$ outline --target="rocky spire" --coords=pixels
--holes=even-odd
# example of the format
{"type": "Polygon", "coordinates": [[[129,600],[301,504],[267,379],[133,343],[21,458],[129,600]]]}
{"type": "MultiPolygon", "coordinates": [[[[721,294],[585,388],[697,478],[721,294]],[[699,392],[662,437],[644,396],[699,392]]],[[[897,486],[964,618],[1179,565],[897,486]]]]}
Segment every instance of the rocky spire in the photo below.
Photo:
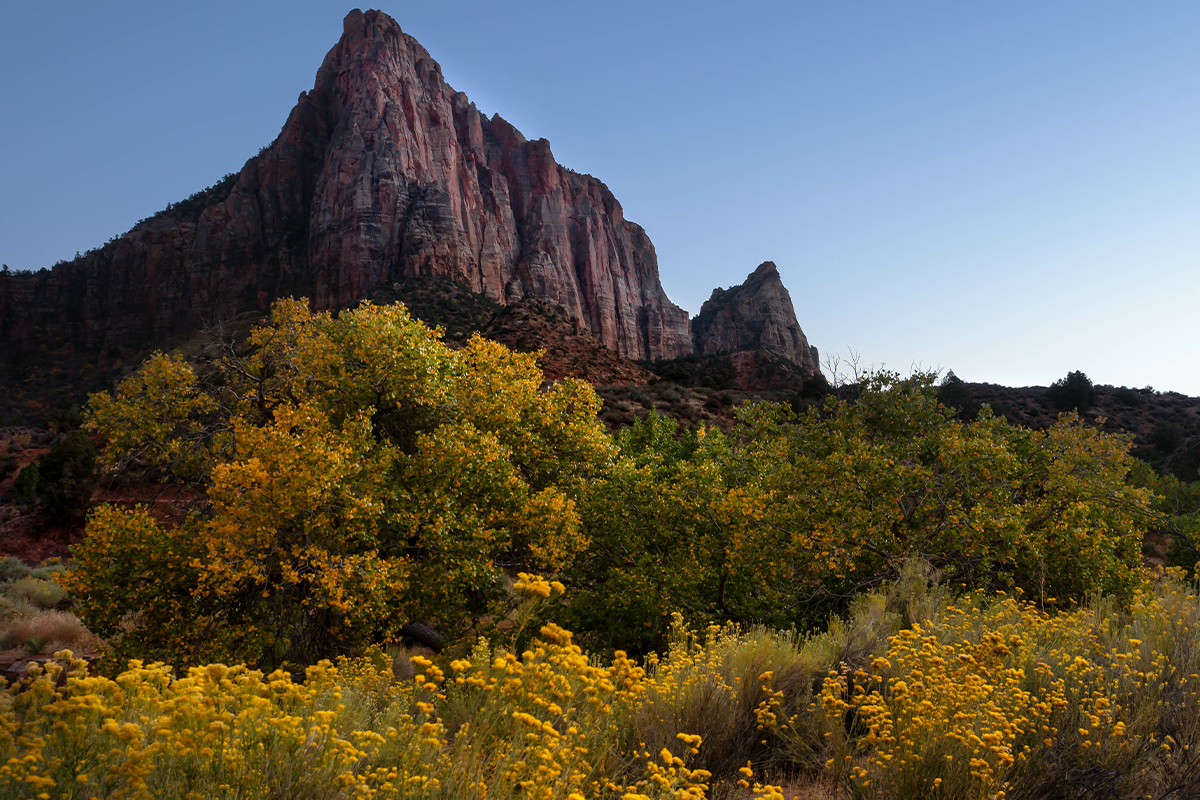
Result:
{"type": "Polygon", "coordinates": [[[790,295],[784,286],[774,263],[767,261],[758,266],[742,284],[726,289],[716,288],[692,322],[693,341],[696,352],[709,354],[750,350],[767,350],[784,357],[811,373],[820,372],[817,349],[809,344],[797,321],[790,295]]]}

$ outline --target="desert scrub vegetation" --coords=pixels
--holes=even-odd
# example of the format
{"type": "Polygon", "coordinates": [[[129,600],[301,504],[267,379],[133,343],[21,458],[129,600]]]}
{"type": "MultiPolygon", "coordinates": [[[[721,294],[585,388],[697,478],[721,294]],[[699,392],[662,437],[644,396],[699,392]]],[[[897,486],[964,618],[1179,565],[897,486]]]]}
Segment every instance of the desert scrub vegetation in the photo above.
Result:
{"type": "MultiPolygon", "coordinates": [[[[1111,597],[1097,597],[1080,609],[1048,615],[1016,597],[972,595],[957,598],[937,615],[898,632],[868,667],[830,672],[823,683],[819,704],[826,715],[855,722],[850,726],[831,726],[828,767],[859,797],[1032,798],[1059,797],[1194,797],[1199,792],[1200,648],[1196,647],[1200,610],[1194,589],[1176,569],[1145,580],[1127,609],[1121,612],[1111,597]]],[[[783,722],[771,721],[788,737],[795,718],[783,722]]]]}
{"type": "MultiPolygon", "coordinates": [[[[381,650],[310,667],[303,685],[281,670],[271,674],[216,664],[193,667],[177,679],[169,666],[135,661],[114,679],[92,676],[65,651],[59,661],[33,668],[28,686],[0,697],[0,797],[145,798],[303,797],[308,798],[660,798],[704,798],[710,775],[685,764],[701,746],[701,737],[683,734],[657,751],[625,748],[624,723],[654,680],[621,653],[602,666],[581,651],[567,631],[549,623],[520,654],[480,641],[469,654],[440,666],[422,655],[411,658],[417,672],[411,680],[396,681],[381,650]]],[[[562,589],[561,585],[524,575],[514,588],[536,599],[562,589]]]]}
{"type": "Polygon", "coordinates": [[[853,798],[1195,797],[1200,788],[1199,743],[1200,601],[1178,571],[1146,575],[1125,611],[1099,595],[1077,609],[1046,613],[1012,595],[953,594],[923,565],[909,565],[900,580],[856,599],[852,610],[818,635],[726,624],[693,631],[677,615],[664,653],[637,661],[619,650],[603,660],[580,649],[567,629],[536,621],[564,589],[559,583],[523,573],[513,587],[525,600],[507,637],[442,654],[411,656],[412,678],[397,679],[381,649],[312,666],[302,684],[281,670],[268,675],[240,666],[198,665],[177,676],[168,665],[132,661],[116,678],[94,676],[65,651],[0,698],[0,797],[141,798],[615,798],[783,798],[782,787],[822,786],[827,796],[853,798]]]}
{"type": "MultiPolygon", "coordinates": [[[[97,461],[108,474],[132,466],[199,498],[186,520],[167,523],[143,507],[95,507],[69,573],[54,578],[73,594],[81,619],[108,642],[98,676],[87,676],[66,657],[11,695],[11,786],[51,781],[62,796],[252,796],[353,797],[778,797],[778,781],[818,782],[851,798],[1194,795],[1195,596],[1176,572],[1149,580],[1140,553],[1146,529],[1165,520],[1159,481],[1131,480],[1130,440],[1089,429],[1069,412],[1044,432],[1012,425],[984,408],[967,420],[940,402],[932,375],[877,374],[819,404],[741,403],[730,431],[683,425],[653,413],[612,437],[597,420],[597,392],[579,380],[546,384],[536,358],[475,337],[456,350],[399,306],[362,305],[335,318],[283,300],[243,344],[217,343],[195,363],[158,353],[108,394],[92,396],[85,417],[91,434],[107,442],[97,461]],[[412,621],[437,629],[448,647],[390,670],[386,654],[412,621]],[[190,702],[233,716],[192,721],[190,702]],[[110,759],[122,734],[136,758],[110,759]]],[[[1192,513],[1181,506],[1169,517],[1187,537],[1192,513]]]]}
{"type": "Polygon", "coordinates": [[[54,560],[32,569],[18,559],[10,556],[0,560],[0,650],[19,657],[66,649],[94,654],[102,648],[101,640],[89,631],[70,610],[73,601],[55,577],[66,574],[67,567],[54,560]]]}

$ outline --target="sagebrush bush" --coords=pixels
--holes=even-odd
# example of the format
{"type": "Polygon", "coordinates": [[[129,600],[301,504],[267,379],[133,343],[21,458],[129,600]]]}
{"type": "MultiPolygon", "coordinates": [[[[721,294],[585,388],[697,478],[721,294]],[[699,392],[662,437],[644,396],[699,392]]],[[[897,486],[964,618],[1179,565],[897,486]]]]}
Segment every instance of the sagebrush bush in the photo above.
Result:
{"type": "Polygon", "coordinates": [[[12,583],[31,574],[31,568],[26,565],[23,561],[13,556],[8,556],[0,560],[0,583],[12,583]]]}
{"type": "Polygon", "coordinates": [[[55,609],[69,605],[71,599],[66,589],[53,579],[44,579],[29,575],[14,582],[5,589],[5,594],[14,601],[22,600],[43,609],[55,609]]]}
{"type": "Polygon", "coordinates": [[[44,562],[42,566],[31,569],[29,573],[32,577],[44,580],[54,580],[55,575],[64,575],[69,572],[69,568],[66,564],[58,563],[48,563],[44,562]]]}
{"type": "Polygon", "coordinates": [[[25,617],[31,617],[43,610],[23,599],[16,600],[0,593],[0,624],[10,620],[25,617]]]}

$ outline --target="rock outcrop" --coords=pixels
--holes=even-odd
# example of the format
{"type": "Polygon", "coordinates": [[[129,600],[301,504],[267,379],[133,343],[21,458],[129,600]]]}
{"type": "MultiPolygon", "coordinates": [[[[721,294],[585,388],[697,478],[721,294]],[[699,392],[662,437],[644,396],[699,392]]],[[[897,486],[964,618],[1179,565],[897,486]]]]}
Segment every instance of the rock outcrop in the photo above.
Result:
{"type": "Polygon", "coordinates": [[[692,332],[695,351],[702,354],[729,353],[754,350],[766,350],[783,357],[810,373],[820,373],[818,352],[807,340],[797,321],[790,295],[784,286],[774,263],[769,261],[761,264],[742,284],[726,290],[717,288],[692,321],[692,332]]]}
{"type": "Polygon", "coordinates": [[[693,351],[688,315],[669,301],[660,285],[655,250],[642,228],[624,219],[621,206],[602,182],[557,165],[546,140],[529,141],[498,115],[488,118],[444,82],[439,64],[386,13],[354,10],[345,18],[342,38],[324,59],[312,90],[301,95],[276,141],[222,183],[140,224],[115,240],[74,260],[36,273],[0,274],[0,357],[61,345],[101,352],[118,345],[139,347],[245,311],[264,311],[277,296],[308,296],[318,310],[346,307],[403,277],[450,277],[503,304],[535,294],[579,323],[611,350],[629,358],[672,358],[693,351]]]}
{"type": "Polygon", "coordinates": [[[596,386],[619,384],[646,384],[653,374],[609,349],[578,324],[559,315],[541,299],[531,296],[502,308],[481,332],[482,336],[505,345],[511,349],[524,352],[541,351],[539,365],[546,379],[552,381],[567,377],[581,378],[596,386]]]}

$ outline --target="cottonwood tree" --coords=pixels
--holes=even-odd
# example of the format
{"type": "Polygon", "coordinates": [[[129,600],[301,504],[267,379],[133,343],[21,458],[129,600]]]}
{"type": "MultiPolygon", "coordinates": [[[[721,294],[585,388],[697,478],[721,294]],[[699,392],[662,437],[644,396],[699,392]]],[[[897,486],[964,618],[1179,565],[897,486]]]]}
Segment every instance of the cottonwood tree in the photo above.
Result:
{"type": "Polygon", "coordinates": [[[163,525],[144,508],[102,507],[91,516],[70,582],[85,622],[100,635],[118,638],[126,652],[178,662],[218,659],[262,664],[303,663],[394,636],[409,620],[431,620],[451,634],[488,609],[508,566],[555,571],[586,545],[575,504],[584,481],[609,463],[614,448],[596,417],[601,402],[588,384],[570,378],[545,388],[535,357],[477,337],[457,351],[399,306],[364,305],[338,316],[312,314],[301,300],[276,303],[269,322],[252,331],[245,348],[227,347],[201,372],[180,358],[157,354],[110,395],[96,395],[89,403],[89,427],[108,438],[102,464],[116,470],[135,461],[153,466],[162,480],[184,482],[207,500],[179,526],[163,525]]]}
{"type": "Polygon", "coordinates": [[[1046,432],[1011,426],[984,409],[974,421],[962,422],[938,402],[932,374],[903,379],[889,372],[863,375],[857,400],[835,400],[800,413],[777,403],[744,406],[730,435],[701,429],[679,433],[673,420],[652,416],[619,436],[620,456],[611,472],[590,485],[579,505],[591,544],[571,566],[573,591],[566,611],[569,621],[609,645],[642,648],[658,644],[671,610],[681,610],[696,623],[727,620],[806,628],[822,625],[856,594],[897,573],[904,562],[921,558],[942,571],[947,581],[982,589],[1020,590],[1042,604],[1069,603],[1099,591],[1128,596],[1137,581],[1150,493],[1127,484],[1129,439],[1102,434],[1067,414],[1046,432]]]}

